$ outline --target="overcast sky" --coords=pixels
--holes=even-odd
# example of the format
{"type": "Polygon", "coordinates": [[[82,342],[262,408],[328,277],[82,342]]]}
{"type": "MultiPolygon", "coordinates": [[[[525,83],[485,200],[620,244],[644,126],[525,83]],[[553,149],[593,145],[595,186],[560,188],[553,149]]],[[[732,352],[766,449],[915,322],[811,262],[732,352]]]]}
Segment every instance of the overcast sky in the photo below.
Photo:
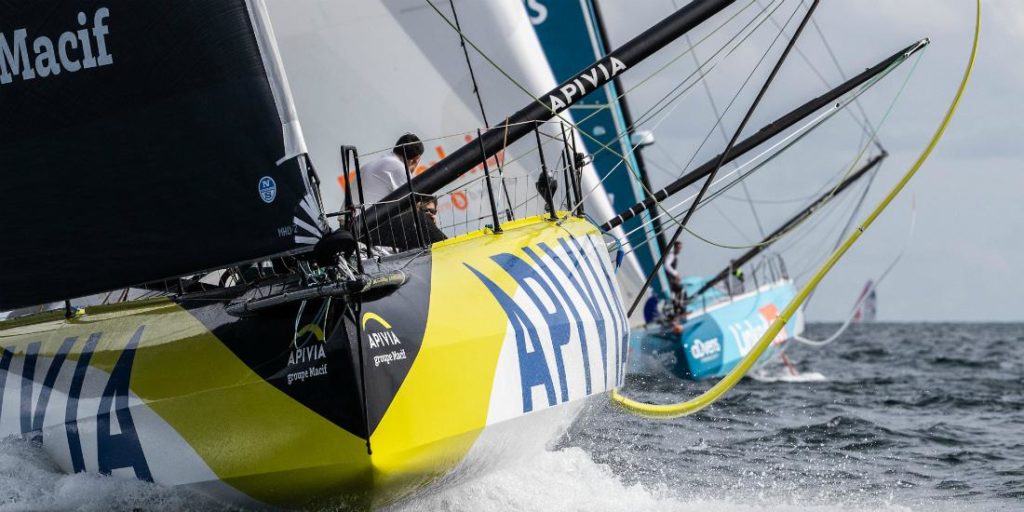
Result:
{"type": "MultiPolygon", "coordinates": [[[[974,321],[1024,321],[1024,279],[1018,269],[1024,258],[1024,210],[1020,198],[1024,185],[1024,142],[1018,127],[1024,114],[1019,92],[1024,84],[1020,55],[1024,49],[1024,7],[1016,0],[984,0],[981,51],[973,79],[956,117],[939,147],[913,182],[827,278],[807,310],[809,320],[844,320],[866,280],[877,277],[900,252],[908,236],[912,213],[916,209],[916,227],[901,262],[879,287],[879,320],[974,321]]],[[[910,76],[914,62],[908,62],[861,98],[869,119],[878,124],[909,74],[907,85],[879,133],[890,155],[872,188],[865,206],[873,206],[914,161],[934,131],[956,90],[969,52],[974,16],[973,2],[965,0],[836,0],[821,3],[814,16],[847,75],[855,74],[918,39],[928,37],[932,42],[910,76]]],[[[808,197],[842,172],[859,150],[861,129],[844,112],[748,181],[750,193],[756,201],[776,201],[808,197]]],[[[655,119],[657,146],[644,150],[655,184],[667,182],[677,170],[671,160],[686,163],[715,121],[705,92],[698,86],[681,102],[671,117],[655,119]]],[[[803,277],[825,257],[856,198],[854,193],[792,236],[793,247],[784,252],[792,273],[803,277]]],[[[804,62],[794,55],[783,70],[748,127],[748,133],[827,89],[804,62]]],[[[692,225],[697,232],[727,244],[744,244],[760,237],[756,222],[738,187],[715,208],[706,208],[696,215],[692,225]]],[[[619,45],[671,12],[672,0],[601,0],[613,45],[619,45]]],[[[778,30],[768,23],[707,79],[720,108],[728,103],[778,30]]],[[[634,115],[644,111],[695,68],[689,55],[629,95],[634,115]]],[[[682,264],[688,273],[713,273],[738,252],[714,248],[689,236],[682,264]]],[[[808,29],[797,46],[832,85],[842,80],[816,32],[808,29]]],[[[780,42],[724,120],[730,134],[782,48],[780,42]]],[[[630,71],[626,87],[634,86],[667,60],[687,49],[683,41],[662,51],[658,58],[630,71]]],[[[755,205],[766,231],[783,221],[800,202],[755,205]]],[[[716,132],[693,162],[703,162],[722,149],[725,140],[716,132]]],[[[794,12],[795,0],[787,0],[774,15],[781,24],[794,12]]],[[[713,38],[697,49],[704,59],[724,40],[713,38]]],[[[713,22],[692,34],[696,41],[709,32],[713,22]]],[[[739,0],[728,12],[737,12],[748,0],[739,0]]]]}

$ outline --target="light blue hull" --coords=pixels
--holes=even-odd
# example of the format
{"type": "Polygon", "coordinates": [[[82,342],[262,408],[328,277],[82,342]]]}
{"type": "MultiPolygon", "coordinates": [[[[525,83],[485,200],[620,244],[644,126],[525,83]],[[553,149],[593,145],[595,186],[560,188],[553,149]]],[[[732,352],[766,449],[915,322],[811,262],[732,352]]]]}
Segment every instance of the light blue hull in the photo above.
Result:
{"type": "MultiPolygon", "coordinates": [[[[705,306],[698,303],[689,312],[681,334],[672,333],[670,329],[656,323],[633,333],[630,343],[629,372],[636,374],[670,374],[680,378],[698,380],[723,376],[733,369],[757,342],[772,322],[794,297],[796,290],[791,280],[783,279],[748,292],[730,297],[721,297],[705,306]]],[[[804,322],[802,310],[797,311],[757,363],[762,364],[783,351],[787,341],[803,332],[804,322]]]]}

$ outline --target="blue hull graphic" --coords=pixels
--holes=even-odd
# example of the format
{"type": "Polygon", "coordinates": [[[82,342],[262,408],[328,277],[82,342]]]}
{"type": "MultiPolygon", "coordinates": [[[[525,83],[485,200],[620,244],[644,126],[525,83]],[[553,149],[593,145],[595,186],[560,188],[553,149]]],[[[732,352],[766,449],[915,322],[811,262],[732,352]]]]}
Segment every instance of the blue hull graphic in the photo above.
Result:
{"type": "MultiPolygon", "coordinates": [[[[655,324],[633,333],[630,341],[629,372],[636,374],[670,374],[680,378],[698,380],[723,376],[733,369],[757,342],[772,322],[794,297],[796,290],[791,280],[783,279],[749,292],[731,297],[723,297],[705,307],[699,304],[689,313],[681,334],[676,334],[664,326],[655,324]]],[[[783,351],[788,340],[804,331],[803,311],[798,311],[761,357],[758,364],[762,364],[783,351]]]]}

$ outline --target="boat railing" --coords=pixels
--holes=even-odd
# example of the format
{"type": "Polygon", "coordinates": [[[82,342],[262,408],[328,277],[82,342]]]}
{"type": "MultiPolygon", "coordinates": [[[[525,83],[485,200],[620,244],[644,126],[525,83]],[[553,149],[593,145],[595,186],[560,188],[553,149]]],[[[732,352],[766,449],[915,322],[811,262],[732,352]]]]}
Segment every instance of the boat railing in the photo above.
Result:
{"type": "Polygon", "coordinates": [[[723,301],[731,301],[741,295],[758,290],[763,286],[772,284],[790,278],[783,257],[777,253],[764,253],[760,258],[738,269],[730,268],[729,276],[711,288],[697,299],[700,305],[700,309],[704,310],[723,301]]]}
{"type": "MultiPolygon", "coordinates": [[[[397,213],[371,219],[364,218],[370,206],[378,206],[386,203],[357,203],[357,197],[361,197],[363,177],[357,149],[352,146],[341,146],[342,166],[342,183],[345,191],[343,211],[329,215],[339,217],[341,225],[353,233],[366,255],[390,254],[424,248],[435,242],[438,230],[447,239],[482,230],[500,234],[502,223],[533,216],[546,215],[553,219],[560,215],[584,215],[582,203],[581,173],[586,160],[575,151],[575,141],[565,127],[561,127],[560,136],[548,134],[541,130],[542,123],[536,123],[535,130],[540,169],[527,174],[519,165],[516,172],[506,167],[502,159],[496,156],[487,158],[481,145],[481,164],[469,171],[457,185],[435,195],[421,194],[408,183],[409,195],[394,202],[403,203],[397,213]],[[558,144],[558,156],[553,166],[549,167],[542,137],[558,144]]],[[[374,212],[396,210],[392,208],[373,208],[374,212]]]]}

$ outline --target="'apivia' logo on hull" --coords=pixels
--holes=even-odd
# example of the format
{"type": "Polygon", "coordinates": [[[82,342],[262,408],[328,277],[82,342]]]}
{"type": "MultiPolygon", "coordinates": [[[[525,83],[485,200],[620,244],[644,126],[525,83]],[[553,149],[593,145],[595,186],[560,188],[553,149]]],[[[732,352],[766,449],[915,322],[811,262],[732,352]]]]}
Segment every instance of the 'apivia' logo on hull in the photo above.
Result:
{"type": "Polygon", "coordinates": [[[372,312],[367,312],[362,315],[361,325],[366,337],[371,353],[374,366],[378,367],[382,364],[389,365],[397,361],[403,361],[407,359],[405,349],[401,348],[402,342],[389,323],[381,316],[372,312]]]}
{"type": "MultiPolygon", "coordinates": [[[[73,348],[81,341],[77,336],[67,337],[55,353],[47,357],[40,354],[42,342],[36,340],[20,350],[14,347],[0,347],[0,398],[10,389],[20,385],[20,405],[14,414],[0,415],[7,420],[0,424],[0,436],[19,433],[46,445],[53,450],[67,449],[61,456],[70,461],[70,471],[85,472],[87,459],[90,467],[108,475],[117,470],[133,471],[136,478],[149,481],[153,479],[135,424],[130,398],[130,383],[136,350],[146,326],[139,326],[118,357],[109,374],[102,376],[90,367],[92,356],[104,334],[100,332],[93,333],[84,342],[84,346],[70,358],[73,348]],[[62,414],[64,427],[50,430],[50,434],[66,438],[58,441],[43,438],[43,428],[49,423],[46,418],[62,414]],[[69,383],[58,379],[66,365],[74,368],[69,383]],[[95,388],[98,376],[102,388],[95,388]],[[17,416],[19,425],[10,421],[17,416]],[[45,358],[50,362],[43,370],[45,358]],[[98,400],[95,393],[101,389],[98,400]]],[[[15,406],[8,400],[0,402],[0,409],[15,406]]]]}
{"type": "MultiPolygon", "coordinates": [[[[505,312],[511,332],[508,354],[515,363],[507,377],[497,376],[519,383],[521,391],[518,410],[505,409],[504,413],[525,413],[554,406],[620,385],[626,357],[626,346],[629,336],[628,323],[607,257],[601,254],[592,237],[565,237],[553,243],[544,242],[522,248],[521,254],[503,253],[492,256],[491,260],[516,282],[517,290],[511,296],[480,270],[468,264],[464,264],[485,286],[505,312]]],[[[504,366],[498,372],[508,371],[504,366]]]]}
{"type": "Polygon", "coordinates": [[[15,29],[10,38],[5,34],[0,33],[0,85],[12,83],[16,76],[26,81],[37,77],[42,78],[59,75],[63,72],[73,73],[81,70],[111,65],[114,57],[107,51],[106,38],[110,31],[106,24],[110,14],[108,8],[103,7],[96,10],[91,19],[84,11],[77,14],[78,29],[64,32],[54,38],[44,35],[38,35],[29,43],[29,34],[26,28],[15,29]]]}

